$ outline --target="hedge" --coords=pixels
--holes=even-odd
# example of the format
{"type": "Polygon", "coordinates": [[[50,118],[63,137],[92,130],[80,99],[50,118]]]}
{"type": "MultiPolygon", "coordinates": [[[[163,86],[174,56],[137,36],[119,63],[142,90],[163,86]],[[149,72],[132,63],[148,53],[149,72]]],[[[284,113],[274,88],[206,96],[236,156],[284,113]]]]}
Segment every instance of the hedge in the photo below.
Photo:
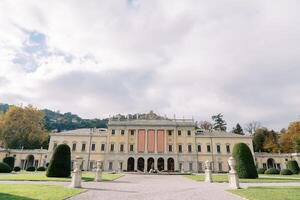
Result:
{"type": "Polygon", "coordinates": [[[258,174],[265,174],[263,173],[267,170],[264,168],[258,168],[257,171],[258,174]]]}
{"type": "Polygon", "coordinates": [[[13,171],[17,172],[21,171],[21,168],[19,166],[15,166],[13,169],[13,171]]]}
{"type": "Polygon", "coordinates": [[[266,170],[265,173],[266,174],[279,174],[280,172],[278,169],[274,168],[270,168],[266,170]]]}
{"type": "Polygon", "coordinates": [[[255,166],[252,154],[250,149],[247,144],[243,143],[238,143],[234,145],[233,150],[232,156],[235,158],[236,162],[236,166],[235,168],[239,177],[242,178],[250,178],[254,179],[258,177],[257,171],[255,166]]]}
{"type": "Polygon", "coordinates": [[[291,170],[287,169],[282,169],[280,172],[281,175],[292,175],[293,173],[291,170]]]}
{"type": "Polygon", "coordinates": [[[26,171],[30,171],[31,172],[36,170],[36,168],[32,166],[31,166],[27,168],[26,171]]]}
{"type": "Polygon", "coordinates": [[[9,165],[3,162],[0,162],[0,173],[10,173],[12,170],[9,165]]]}
{"type": "Polygon", "coordinates": [[[3,162],[9,165],[12,170],[14,168],[15,158],[14,157],[5,157],[3,160],[3,162]]]}
{"type": "Polygon", "coordinates": [[[46,175],[48,177],[69,177],[71,173],[71,152],[69,146],[65,144],[59,144],[55,149],[49,164],[46,175]]]}
{"type": "Polygon", "coordinates": [[[299,166],[296,160],[289,160],[287,163],[287,169],[291,170],[293,174],[298,174],[300,170],[299,171],[299,166]]]}
{"type": "Polygon", "coordinates": [[[36,171],[46,171],[46,168],[42,166],[40,167],[38,167],[36,171]]]}

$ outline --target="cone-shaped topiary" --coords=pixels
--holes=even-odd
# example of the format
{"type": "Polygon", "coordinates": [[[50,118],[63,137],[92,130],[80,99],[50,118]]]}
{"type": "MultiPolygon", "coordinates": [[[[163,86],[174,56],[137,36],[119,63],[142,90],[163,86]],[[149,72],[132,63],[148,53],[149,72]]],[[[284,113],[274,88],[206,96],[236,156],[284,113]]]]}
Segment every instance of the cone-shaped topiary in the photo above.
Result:
{"type": "Polygon", "coordinates": [[[293,174],[298,174],[300,170],[299,171],[299,166],[296,160],[289,160],[287,163],[287,169],[291,170],[293,174]]]}
{"type": "Polygon", "coordinates": [[[0,162],[0,173],[10,173],[12,170],[9,165],[3,162],[0,162]]]}
{"type": "Polygon", "coordinates": [[[49,177],[69,177],[71,172],[71,154],[69,146],[65,144],[59,144],[55,149],[51,159],[50,162],[49,167],[48,165],[46,176],[49,177]]]}
{"type": "Polygon", "coordinates": [[[257,171],[255,166],[252,154],[250,148],[244,143],[239,143],[234,145],[233,150],[232,156],[235,158],[236,162],[236,170],[240,178],[253,178],[253,179],[258,177],[257,171]]]}
{"type": "Polygon", "coordinates": [[[5,157],[3,160],[3,162],[9,165],[12,170],[14,168],[15,158],[14,157],[5,157]]]}

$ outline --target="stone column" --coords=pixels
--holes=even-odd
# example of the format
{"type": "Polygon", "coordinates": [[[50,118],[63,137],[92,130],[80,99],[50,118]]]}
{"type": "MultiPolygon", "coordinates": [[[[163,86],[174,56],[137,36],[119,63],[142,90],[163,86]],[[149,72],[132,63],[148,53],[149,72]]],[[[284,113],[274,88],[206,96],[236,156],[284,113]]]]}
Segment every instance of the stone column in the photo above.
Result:
{"type": "Polygon", "coordinates": [[[144,171],[146,174],[147,170],[147,159],[144,158],[144,171]]]}
{"type": "Polygon", "coordinates": [[[206,169],[205,170],[205,182],[211,183],[212,181],[212,173],[210,167],[211,162],[207,160],[205,162],[206,169]]]}
{"type": "Polygon", "coordinates": [[[165,128],[164,131],[164,153],[167,154],[167,132],[165,128]]]}
{"type": "Polygon", "coordinates": [[[125,153],[129,153],[129,148],[128,139],[130,136],[130,134],[128,128],[125,132],[125,138],[126,136],[125,142],[125,146],[126,146],[124,151],[125,153]]]}
{"type": "Polygon", "coordinates": [[[145,151],[143,152],[148,153],[148,129],[145,129],[145,151]]]}
{"type": "Polygon", "coordinates": [[[167,158],[164,158],[164,170],[168,170],[168,166],[167,165],[168,161],[167,163],[167,158]]]}
{"type": "Polygon", "coordinates": [[[138,170],[137,169],[138,162],[138,158],[136,157],[134,161],[135,162],[134,167],[134,171],[138,170]]]}
{"type": "Polygon", "coordinates": [[[96,172],[94,181],[97,182],[101,181],[102,171],[102,165],[100,160],[99,159],[96,163],[96,172]]]}
{"type": "MultiPolygon", "coordinates": [[[[155,142],[155,148],[154,153],[157,154],[157,130],[153,130],[156,132],[154,132],[155,142]]],[[[156,167],[157,169],[157,166],[156,167]]]]}
{"type": "Polygon", "coordinates": [[[76,188],[81,188],[81,178],[82,172],[80,167],[82,162],[82,157],[77,156],[74,162],[74,171],[72,173],[72,178],[71,187],[76,188]]]}
{"type": "Polygon", "coordinates": [[[240,188],[239,183],[239,178],[236,171],[235,170],[236,163],[235,159],[231,156],[228,160],[228,163],[230,167],[230,170],[228,174],[229,183],[229,187],[232,189],[238,189],[240,188]]]}
{"type": "Polygon", "coordinates": [[[157,158],[154,157],[154,170],[155,170],[159,169],[157,167],[157,158]]]}

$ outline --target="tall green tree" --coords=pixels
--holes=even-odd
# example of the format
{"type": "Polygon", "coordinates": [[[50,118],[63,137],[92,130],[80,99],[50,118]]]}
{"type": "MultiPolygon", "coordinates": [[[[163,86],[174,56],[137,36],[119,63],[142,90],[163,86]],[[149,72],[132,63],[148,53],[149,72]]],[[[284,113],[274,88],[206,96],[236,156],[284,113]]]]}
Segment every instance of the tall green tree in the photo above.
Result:
{"type": "Polygon", "coordinates": [[[213,124],[213,129],[215,130],[222,131],[226,131],[227,127],[226,126],[227,124],[225,120],[224,121],[223,116],[220,112],[219,114],[212,116],[213,124]]]}
{"type": "Polygon", "coordinates": [[[238,122],[235,128],[234,126],[232,132],[236,134],[243,135],[244,135],[243,129],[242,128],[238,122]]]}
{"type": "Polygon", "coordinates": [[[43,127],[43,113],[30,105],[25,107],[10,106],[7,112],[1,116],[0,121],[0,139],[4,144],[5,148],[21,148],[23,147],[27,149],[40,148],[44,141],[48,139],[43,127]]]}

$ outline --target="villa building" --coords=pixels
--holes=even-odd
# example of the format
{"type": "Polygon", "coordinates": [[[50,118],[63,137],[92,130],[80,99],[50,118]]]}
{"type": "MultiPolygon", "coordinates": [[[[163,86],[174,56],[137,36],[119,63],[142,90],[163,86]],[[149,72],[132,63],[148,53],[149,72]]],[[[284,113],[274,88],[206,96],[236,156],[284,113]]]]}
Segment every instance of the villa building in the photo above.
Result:
{"type": "Polygon", "coordinates": [[[151,170],[168,171],[200,172],[204,171],[204,163],[207,159],[213,163],[211,167],[214,172],[225,172],[229,171],[227,161],[231,154],[234,144],[242,142],[248,145],[255,159],[257,166],[268,168],[272,167],[281,168],[285,168],[285,161],[292,159],[297,159],[299,163],[300,154],[279,154],[253,153],[252,137],[225,132],[212,131],[208,131],[197,129],[197,123],[192,119],[170,119],[161,117],[151,112],[148,114],[135,118],[130,117],[122,118],[110,118],[108,124],[108,129],[80,129],[49,134],[51,135],[48,151],[44,149],[32,150],[0,150],[0,157],[13,156],[17,159],[15,164],[25,169],[28,164],[36,166],[45,166],[49,161],[56,146],[63,143],[69,145],[72,153],[72,164],[77,155],[83,158],[83,163],[82,168],[85,170],[93,170],[96,166],[96,161],[102,161],[103,170],[108,171],[137,171],[146,172],[151,170]],[[27,159],[30,154],[30,160],[27,159]]]}

